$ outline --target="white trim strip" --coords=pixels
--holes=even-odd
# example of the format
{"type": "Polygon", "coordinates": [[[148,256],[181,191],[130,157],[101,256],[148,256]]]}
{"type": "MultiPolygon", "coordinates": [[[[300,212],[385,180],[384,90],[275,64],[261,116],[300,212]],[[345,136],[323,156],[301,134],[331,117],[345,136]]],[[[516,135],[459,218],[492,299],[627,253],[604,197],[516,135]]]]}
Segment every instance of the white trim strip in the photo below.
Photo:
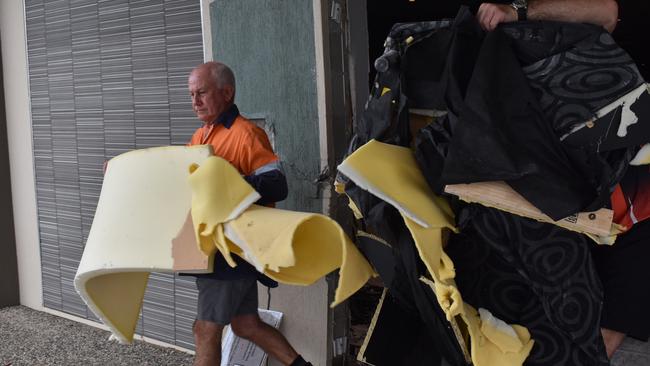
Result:
{"type": "Polygon", "coordinates": [[[282,167],[281,163],[280,161],[276,161],[271,163],[270,163],[263,166],[254,171],[253,175],[258,175],[266,173],[275,170],[281,171],[279,172],[284,173],[282,167]]]}

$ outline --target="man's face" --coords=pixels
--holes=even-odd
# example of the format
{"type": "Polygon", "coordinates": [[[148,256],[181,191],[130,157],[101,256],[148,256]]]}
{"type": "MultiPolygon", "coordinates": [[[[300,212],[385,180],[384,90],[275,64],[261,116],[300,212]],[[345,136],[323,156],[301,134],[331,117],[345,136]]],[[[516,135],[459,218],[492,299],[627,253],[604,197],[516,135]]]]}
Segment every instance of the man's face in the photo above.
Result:
{"type": "Polygon", "coordinates": [[[230,106],[230,102],[232,98],[232,87],[230,86],[219,88],[211,76],[208,69],[199,67],[191,72],[188,82],[189,93],[192,99],[192,107],[198,118],[205,123],[211,123],[230,106]]]}

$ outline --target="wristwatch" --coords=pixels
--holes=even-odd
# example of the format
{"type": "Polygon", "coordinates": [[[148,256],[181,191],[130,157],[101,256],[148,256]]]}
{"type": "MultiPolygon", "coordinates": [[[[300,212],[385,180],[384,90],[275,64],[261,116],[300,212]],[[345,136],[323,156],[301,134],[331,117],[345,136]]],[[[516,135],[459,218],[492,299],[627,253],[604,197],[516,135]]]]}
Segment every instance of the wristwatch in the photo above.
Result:
{"type": "Polygon", "coordinates": [[[523,21],[527,20],[527,13],[528,5],[527,0],[515,0],[511,3],[511,7],[512,7],[516,10],[518,17],[518,21],[523,21]]]}

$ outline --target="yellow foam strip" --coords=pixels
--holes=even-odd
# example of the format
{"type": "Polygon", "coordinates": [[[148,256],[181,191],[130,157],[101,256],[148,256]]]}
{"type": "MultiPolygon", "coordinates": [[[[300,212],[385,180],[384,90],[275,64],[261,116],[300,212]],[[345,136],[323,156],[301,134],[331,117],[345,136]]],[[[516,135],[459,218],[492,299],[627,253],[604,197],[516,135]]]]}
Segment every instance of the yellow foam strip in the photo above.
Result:
{"type": "Polygon", "coordinates": [[[443,225],[443,228],[431,227],[433,228],[425,228],[417,224],[404,215],[402,216],[413,238],[420,257],[423,261],[428,270],[437,281],[446,281],[455,278],[455,270],[453,262],[443,250],[443,244],[444,236],[443,231],[447,228],[453,227],[449,221],[436,223],[436,225],[443,225]]]}
{"type": "Polygon", "coordinates": [[[92,311],[110,328],[117,338],[127,343],[132,342],[149,276],[149,272],[126,272],[101,275],[90,278],[85,284],[85,289],[88,297],[93,300],[88,304],[92,311]]]}

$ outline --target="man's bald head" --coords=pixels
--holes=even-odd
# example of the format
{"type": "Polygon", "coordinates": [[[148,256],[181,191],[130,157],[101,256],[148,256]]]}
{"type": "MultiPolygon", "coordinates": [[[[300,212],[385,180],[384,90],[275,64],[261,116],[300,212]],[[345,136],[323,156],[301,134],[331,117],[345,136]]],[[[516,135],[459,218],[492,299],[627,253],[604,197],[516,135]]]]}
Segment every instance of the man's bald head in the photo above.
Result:
{"type": "Polygon", "coordinates": [[[212,61],[200,65],[193,69],[189,76],[188,83],[189,92],[192,99],[193,108],[199,119],[208,124],[212,123],[225,111],[233,104],[235,93],[235,80],[234,75],[231,69],[223,63],[212,61]]]}
{"type": "Polygon", "coordinates": [[[220,62],[216,61],[212,61],[204,63],[198,66],[193,69],[192,73],[197,72],[204,73],[210,77],[213,82],[215,82],[218,88],[222,88],[226,86],[232,86],[233,90],[237,89],[236,88],[236,84],[234,74],[232,70],[226,65],[220,62]]]}

